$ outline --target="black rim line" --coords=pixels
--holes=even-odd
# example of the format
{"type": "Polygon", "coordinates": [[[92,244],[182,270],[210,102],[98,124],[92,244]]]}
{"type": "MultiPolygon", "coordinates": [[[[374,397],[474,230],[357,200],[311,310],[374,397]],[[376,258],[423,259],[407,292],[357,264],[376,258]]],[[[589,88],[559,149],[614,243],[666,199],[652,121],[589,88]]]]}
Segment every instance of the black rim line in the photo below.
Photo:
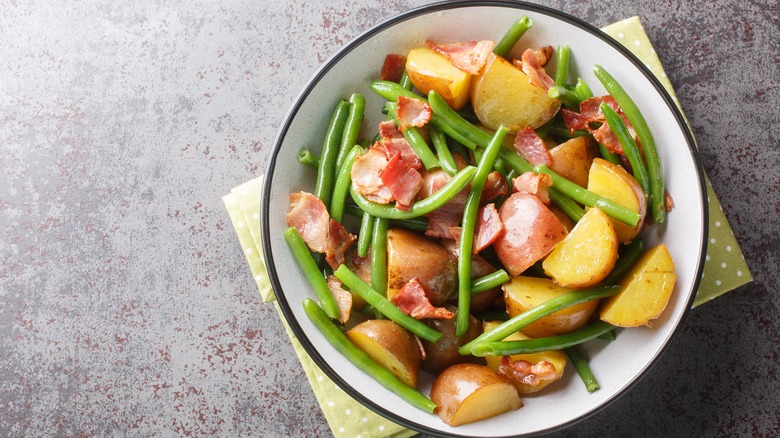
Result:
{"type": "MultiPolygon", "coordinates": [[[[273,174],[282,143],[293,120],[306,98],[322,79],[340,60],[370,37],[396,24],[431,12],[475,6],[495,6],[526,10],[560,19],[592,34],[610,45],[633,63],[653,85],[673,114],[685,138],[696,168],[697,177],[702,188],[701,196],[703,224],[700,253],[693,290],[698,291],[706,253],[708,233],[708,207],[704,177],[700,160],[691,131],[675,102],[659,81],[642,62],[624,46],[596,27],[572,15],[543,6],[519,1],[498,0],[490,1],[457,0],[435,3],[415,8],[392,17],[368,29],[340,49],[319,67],[296,98],[294,103],[286,115],[278,135],[265,170],[266,179],[263,191],[261,215],[265,224],[269,221],[269,205],[273,178],[266,178],[273,174]]],[[[314,347],[298,323],[283,292],[275,267],[269,229],[263,226],[262,235],[265,261],[271,283],[283,314],[292,331],[306,351],[325,374],[350,396],[371,410],[390,420],[410,429],[436,436],[467,436],[449,434],[412,422],[366,399],[334,371],[314,347]]],[[[635,377],[610,399],[581,416],[551,428],[536,432],[542,434],[564,429],[597,413],[627,393],[641,380],[664,353],[679,332],[697,294],[693,293],[689,298],[678,324],[653,358],[635,377]]]]}

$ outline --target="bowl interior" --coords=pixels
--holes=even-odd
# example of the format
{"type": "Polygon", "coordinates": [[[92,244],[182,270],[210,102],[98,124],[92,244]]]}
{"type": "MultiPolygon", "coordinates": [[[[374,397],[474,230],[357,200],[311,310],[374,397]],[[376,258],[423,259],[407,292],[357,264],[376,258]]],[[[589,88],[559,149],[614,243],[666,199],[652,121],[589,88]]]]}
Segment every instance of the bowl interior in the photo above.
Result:
{"type": "MultiPolygon", "coordinates": [[[[274,289],[290,325],[311,356],[339,386],[379,413],[405,425],[427,433],[467,436],[514,436],[550,430],[572,423],[594,412],[632,385],[663,351],[691,304],[701,271],[706,240],[706,210],[702,177],[691,137],[672,101],[642,67],[605,35],[580,21],[537,6],[494,2],[487,6],[463,3],[429,6],[403,14],[371,29],[332,57],[315,75],[294,104],[281,131],[267,169],[265,196],[263,202],[265,254],[274,289]],[[567,45],[571,47],[572,69],[590,85],[596,95],[606,93],[590,69],[594,63],[600,64],[619,81],[640,107],[653,133],[661,156],[667,189],[676,204],[665,225],[652,227],[645,236],[649,246],[663,240],[675,260],[678,277],[674,293],[666,310],[652,327],[623,330],[614,342],[592,341],[583,348],[602,389],[588,394],[573,369],[568,369],[563,380],[552,385],[540,395],[523,397],[524,407],[517,411],[476,423],[455,428],[447,426],[437,416],[423,412],[411,406],[359,370],[334,349],[306,317],[301,305],[304,297],[315,297],[283,240],[290,192],[313,191],[315,172],[299,164],[295,156],[303,146],[319,153],[330,113],[338,100],[358,91],[366,97],[366,119],[363,126],[365,132],[372,131],[384,117],[380,112],[383,101],[367,87],[377,77],[386,54],[407,52],[424,44],[425,39],[447,42],[500,38],[511,23],[525,14],[535,23],[512,52],[518,54],[526,47],[567,45]]],[[[432,379],[422,379],[421,391],[427,395],[432,379]]]]}

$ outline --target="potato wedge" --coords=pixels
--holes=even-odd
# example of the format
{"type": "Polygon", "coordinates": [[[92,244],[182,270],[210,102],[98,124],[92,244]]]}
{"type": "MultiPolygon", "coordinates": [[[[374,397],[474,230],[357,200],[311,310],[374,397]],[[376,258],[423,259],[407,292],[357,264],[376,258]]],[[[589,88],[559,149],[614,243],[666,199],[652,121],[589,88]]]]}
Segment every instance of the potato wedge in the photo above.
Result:
{"type": "Polygon", "coordinates": [[[639,232],[643,225],[647,206],[646,195],[636,179],[621,166],[609,162],[600,158],[596,158],[590,167],[587,188],[591,191],[634,211],[641,216],[636,226],[630,226],[620,221],[610,218],[620,243],[626,243],[632,240],[639,232]]]}
{"type": "MultiPolygon", "coordinates": [[[[469,326],[466,332],[461,336],[457,336],[456,331],[456,322],[455,318],[449,319],[426,319],[422,321],[427,325],[442,333],[442,338],[434,343],[422,339],[421,342],[426,354],[421,364],[421,368],[425,371],[433,374],[437,374],[455,364],[474,361],[475,357],[468,355],[462,355],[458,352],[458,348],[474,339],[481,334],[481,325],[477,319],[470,315],[469,318],[469,326]]],[[[446,305],[445,308],[454,313],[457,311],[457,307],[450,305],[446,305]]]]}
{"type": "Polygon", "coordinates": [[[556,146],[549,150],[550,155],[552,158],[552,163],[549,167],[554,171],[569,180],[583,187],[588,186],[589,172],[593,161],[598,155],[598,150],[596,144],[588,137],[578,137],[569,140],[556,146]]]}
{"type": "Polygon", "coordinates": [[[588,210],[565,239],[558,244],[541,264],[545,273],[561,286],[572,288],[582,288],[595,285],[606,277],[614,267],[618,254],[618,241],[610,218],[600,208],[595,207],[588,210]]]}
{"type": "Polygon", "coordinates": [[[456,259],[451,253],[441,246],[422,235],[403,229],[391,229],[388,233],[387,245],[388,259],[388,286],[387,297],[391,298],[408,282],[416,276],[424,288],[429,299],[434,306],[439,306],[456,295],[457,291],[457,264],[456,259]]]}
{"type": "Polygon", "coordinates": [[[447,103],[451,108],[460,109],[468,102],[471,80],[471,75],[458,69],[444,56],[428,48],[418,48],[410,51],[407,56],[406,71],[413,85],[419,90],[426,94],[431,90],[435,90],[447,103]]]}
{"type": "MultiPolygon", "coordinates": [[[[545,362],[551,365],[554,369],[553,375],[537,376],[530,372],[527,378],[521,379],[511,376],[505,375],[517,389],[519,393],[525,394],[538,392],[550,384],[562,378],[567,362],[567,356],[563,351],[557,350],[551,350],[536,353],[509,355],[511,361],[526,361],[532,366],[545,362]]],[[[499,365],[502,359],[502,356],[485,356],[487,366],[500,374],[499,369],[499,365]]],[[[521,332],[516,332],[504,339],[505,341],[522,340],[532,339],[530,337],[521,332]]],[[[489,331],[501,323],[498,321],[491,321],[484,324],[484,331],[489,331]]]]}
{"type": "Polygon", "coordinates": [[[519,409],[522,405],[517,391],[510,381],[484,365],[470,364],[458,364],[448,368],[438,376],[432,387],[430,395],[432,401],[437,404],[436,412],[443,421],[452,426],[457,426],[489,418],[509,411],[519,409]]]}
{"type": "Polygon", "coordinates": [[[413,334],[394,322],[382,319],[384,320],[367,320],[350,329],[345,333],[349,340],[375,361],[393,374],[410,387],[416,388],[418,379],[418,373],[422,359],[422,355],[418,344],[413,334]]]}
{"type": "Polygon", "coordinates": [[[635,327],[643,325],[650,325],[650,321],[658,317],[666,307],[672,294],[676,280],[676,275],[673,259],[664,244],[659,244],[646,252],[620,282],[621,290],[617,295],[605,299],[600,314],[600,319],[610,324],[622,327],[635,327]]]}
{"type": "MultiPolygon", "coordinates": [[[[513,317],[558,296],[571,292],[571,289],[556,285],[551,279],[522,276],[517,276],[503,286],[505,303],[509,316],[513,317]]],[[[598,301],[592,301],[571,306],[546,316],[530,324],[521,330],[524,334],[534,337],[543,337],[552,336],[569,332],[584,326],[598,307],[598,301]]]]}
{"type": "Polygon", "coordinates": [[[471,101],[476,115],[483,125],[495,131],[502,123],[512,132],[516,132],[529,125],[533,128],[537,128],[552,118],[560,108],[560,102],[548,96],[546,89],[530,84],[528,76],[506,60],[491,53],[481,74],[475,77],[471,85],[471,101]]]}

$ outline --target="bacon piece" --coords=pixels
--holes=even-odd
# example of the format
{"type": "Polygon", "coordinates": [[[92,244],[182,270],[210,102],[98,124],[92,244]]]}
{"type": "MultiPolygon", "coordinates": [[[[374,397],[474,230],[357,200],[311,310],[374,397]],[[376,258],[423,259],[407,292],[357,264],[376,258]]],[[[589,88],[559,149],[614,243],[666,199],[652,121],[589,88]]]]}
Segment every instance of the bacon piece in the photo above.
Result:
{"type": "Polygon", "coordinates": [[[383,139],[383,145],[386,151],[387,157],[390,161],[396,155],[400,155],[403,160],[413,169],[418,169],[422,168],[422,162],[411,147],[405,138],[401,137],[402,138],[389,138],[383,139]]]}
{"type": "Polygon", "coordinates": [[[600,108],[601,103],[605,103],[618,113],[622,113],[622,110],[614,99],[614,98],[608,95],[603,96],[599,96],[588,98],[580,103],[580,114],[592,122],[597,122],[595,121],[604,122],[604,115],[600,108]]]}
{"type": "MultiPolygon", "coordinates": [[[[468,195],[468,187],[464,189],[443,206],[426,215],[428,219],[428,226],[425,233],[427,237],[450,239],[454,238],[450,232],[451,227],[457,227],[460,223],[462,217],[466,199],[468,195]]],[[[423,171],[423,185],[418,195],[418,199],[423,199],[431,195],[441,189],[452,178],[440,169],[432,171],[423,171]]]]}
{"type": "Polygon", "coordinates": [[[406,56],[399,54],[388,54],[385,58],[380,75],[381,80],[396,82],[400,81],[406,62],[406,56]]]}
{"type": "Polygon", "coordinates": [[[341,281],[333,275],[329,275],[327,278],[327,285],[336,303],[339,310],[339,314],[338,321],[342,323],[346,323],[350,317],[352,306],[352,296],[350,292],[344,289],[341,281]]]}
{"type": "Polygon", "coordinates": [[[473,254],[477,254],[490,245],[504,232],[504,226],[500,219],[494,203],[490,203],[479,208],[477,215],[477,220],[474,232],[474,240],[472,250],[473,254]]]}
{"type": "Polygon", "coordinates": [[[389,120],[387,121],[383,121],[379,123],[379,134],[382,140],[388,139],[399,138],[403,138],[403,133],[399,130],[394,121],[389,120]]]}
{"type": "Polygon", "coordinates": [[[436,43],[426,39],[426,44],[433,50],[447,58],[454,66],[460,70],[473,75],[478,75],[480,71],[486,63],[488,56],[492,51],[495,42],[487,40],[452,43],[436,43]]]}
{"type": "Polygon", "coordinates": [[[513,361],[510,356],[503,356],[499,362],[498,369],[498,373],[503,375],[510,379],[517,381],[528,386],[535,387],[547,380],[554,380],[557,376],[555,368],[552,363],[545,361],[540,361],[534,364],[524,360],[519,360],[513,361]]]}
{"type": "Polygon", "coordinates": [[[617,112],[624,122],[634,140],[637,140],[636,132],[615,100],[610,95],[594,97],[587,99],[580,104],[580,113],[561,108],[561,113],[565,124],[572,132],[576,130],[586,130],[590,132],[596,141],[604,146],[611,152],[624,155],[623,148],[616,136],[605,122],[605,117],[600,107],[601,103],[605,103],[617,112]],[[595,129],[591,127],[590,123],[599,123],[602,125],[595,129]]]}
{"type": "Polygon", "coordinates": [[[329,226],[330,217],[326,207],[320,198],[310,193],[304,192],[298,192],[296,193],[291,193],[289,197],[291,209],[286,216],[288,225],[296,228],[304,241],[311,250],[316,252],[325,253],[328,243],[329,226]]]}
{"type": "Polygon", "coordinates": [[[514,143],[514,147],[517,152],[530,163],[535,166],[541,164],[552,165],[552,158],[544,142],[534,130],[530,126],[526,126],[524,129],[517,133],[514,143]]]}
{"type": "Polygon", "coordinates": [[[344,263],[344,252],[355,242],[357,238],[346,230],[341,224],[330,218],[327,244],[325,249],[326,261],[332,269],[337,270],[340,265],[344,263]]]}
{"type": "Polygon", "coordinates": [[[399,96],[397,100],[397,116],[400,125],[399,128],[402,131],[410,127],[421,127],[426,125],[430,120],[432,116],[432,110],[429,104],[420,99],[411,98],[404,96],[399,96]]]}
{"type": "Polygon", "coordinates": [[[409,210],[414,201],[417,194],[421,187],[423,182],[422,177],[418,171],[411,166],[409,162],[403,159],[401,154],[395,154],[389,161],[387,165],[382,171],[380,175],[383,184],[389,189],[396,201],[396,207],[401,210],[409,210]]]}
{"type": "Polygon", "coordinates": [[[393,196],[391,192],[384,184],[381,179],[380,174],[387,165],[389,161],[384,147],[377,143],[364,154],[357,157],[352,167],[351,172],[352,185],[355,191],[365,197],[370,201],[382,204],[387,204],[393,201],[393,196]]]}
{"type": "MultiPolygon", "coordinates": [[[[540,87],[546,90],[552,88],[555,84],[554,80],[550,77],[544,69],[542,65],[546,64],[548,58],[546,57],[545,48],[536,51],[532,49],[527,49],[522,55],[522,60],[519,64],[520,69],[527,75],[529,76],[529,82],[533,85],[540,87]]],[[[516,67],[519,61],[515,61],[516,67]]]]}
{"type": "Polygon", "coordinates": [[[360,257],[357,253],[355,247],[350,247],[348,251],[345,254],[345,265],[362,280],[368,284],[371,284],[371,272],[370,253],[364,257],[360,257]]]}
{"type": "Polygon", "coordinates": [[[549,193],[547,189],[553,185],[551,176],[546,174],[536,174],[533,172],[527,172],[513,179],[513,187],[515,192],[526,193],[536,195],[545,205],[549,205],[550,203],[549,193]]]}
{"type": "Polygon", "coordinates": [[[580,113],[570,110],[563,108],[562,107],[560,111],[565,125],[572,133],[576,130],[589,130],[589,119],[580,113]]]}
{"type": "Polygon", "coordinates": [[[480,201],[485,202],[492,200],[498,197],[509,193],[509,189],[507,183],[502,174],[494,170],[493,172],[489,173],[484,186],[480,201]]]}
{"type": "Polygon", "coordinates": [[[672,197],[668,191],[665,191],[665,196],[664,201],[665,211],[669,212],[673,210],[674,206],[674,201],[672,197]]]}
{"type": "Polygon", "coordinates": [[[401,288],[399,292],[389,300],[394,304],[404,313],[418,320],[427,318],[438,319],[451,319],[455,314],[442,307],[434,307],[426,296],[424,288],[416,276],[401,288]]]}
{"type": "Polygon", "coordinates": [[[592,134],[595,140],[611,152],[624,155],[624,152],[621,144],[616,136],[607,123],[603,123],[599,128],[591,131],[592,134]]]}

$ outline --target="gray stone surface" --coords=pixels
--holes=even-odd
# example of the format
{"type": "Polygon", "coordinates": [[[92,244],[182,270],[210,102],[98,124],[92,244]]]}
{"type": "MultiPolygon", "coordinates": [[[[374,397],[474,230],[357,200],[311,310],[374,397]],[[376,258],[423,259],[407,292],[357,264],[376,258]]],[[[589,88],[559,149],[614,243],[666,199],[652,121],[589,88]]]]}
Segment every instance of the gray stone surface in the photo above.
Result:
{"type": "MultiPolygon", "coordinates": [[[[130,435],[329,436],[330,432],[272,306],[261,303],[220,199],[230,188],[262,172],[279,123],[308,76],[338,47],[381,19],[427,1],[386,2],[343,0],[322,5],[307,0],[169,2],[45,1],[3,2],[0,20],[0,436],[130,435]]],[[[771,436],[780,435],[779,275],[780,155],[778,103],[780,99],[780,21],[777,1],[680,1],[586,1],[542,1],[600,26],[639,14],[697,135],[703,162],[744,251],[756,282],[694,310],[664,358],[636,388],[595,416],[558,434],[562,436],[771,436]]]]}

